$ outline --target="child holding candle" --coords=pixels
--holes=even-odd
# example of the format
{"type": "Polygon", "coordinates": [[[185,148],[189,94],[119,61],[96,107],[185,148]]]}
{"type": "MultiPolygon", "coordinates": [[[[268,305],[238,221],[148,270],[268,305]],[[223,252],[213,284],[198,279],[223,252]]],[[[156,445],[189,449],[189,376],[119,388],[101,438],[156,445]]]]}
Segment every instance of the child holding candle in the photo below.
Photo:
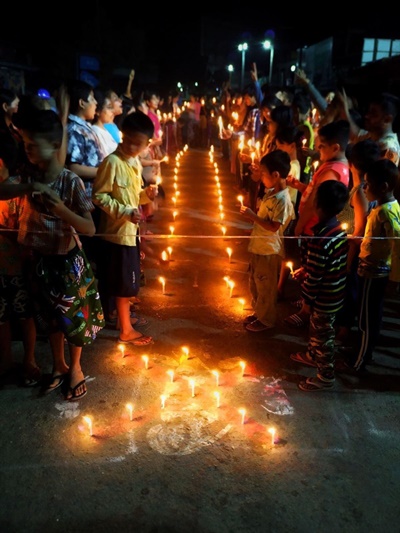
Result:
{"type": "Polygon", "coordinates": [[[244,324],[247,330],[251,332],[260,332],[274,327],[276,322],[277,282],[284,253],[284,249],[282,236],[287,225],[294,217],[294,210],[285,181],[290,171],[290,156],[282,150],[276,150],[264,156],[260,162],[260,178],[266,189],[266,193],[263,198],[257,213],[245,206],[241,206],[240,213],[254,222],[248,249],[251,255],[249,269],[249,284],[254,313],[245,319],[244,324]]]}
{"type": "MultiPolygon", "coordinates": [[[[315,202],[316,194],[320,185],[327,180],[339,181],[348,187],[349,181],[349,167],[346,155],[346,149],[349,141],[350,131],[350,123],[344,120],[339,120],[325,125],[318,130],[318,143],[317,148],[320,154],[320,164],[309,184],[304,184],[298,180],[289,177],[286,184],[297,189],[301,192],[301,199],[299,205],[299,214],[295,228],[294,234],[300,237],[300,261],[303,266],[307,259],[309,236],[313,236],[313,227],[318,221],[315,202]]],[[[284,323],[292,327],[299,328],[305,327],[309,320],[309,309],[303,304],[298,312],[285,318],[284,323]]]]}
{"type": "Polygon", "coordinates": [[[37,326],[48,334],[53,356],[53,370],[50,382],[43,390],[45,394],[57,389],[68,379],[67,401],[80,400],[87,392],[85,377],[81,367],[82,348],[94,341],[98,332],[105,324],[95,277],[78,236],[78,232],[89,236],[95,234],[95,227],[91,216],[94,206],[86,194],[82,179],[59,163],[59,150],[62,144],[64,132],[62,122],[56,113],[51,110],[41,110],[23,114],[17,124],[22,136],[27,157],[36,169],[35,177],[30,179],[32,187],[28,196],[25,185],[14,185],[21,188],[20,194],[23,198],[22,212],[19,218],[18,242],[31,251],[30,282],[31,297],[36,307],[37,326]],[[65,361],[64,340],[69,344],[70,364],[65,361]]]}
{"type": "Polygon", "coordinates": [[[313,228],[314,239],[310,239],[306,261],[301,269],[296,272],[295,277],[302,280],[302,292],[303,300],[310,310],[310,320],[308,344],[306,352],[297,352],[290,355],[291,360],[310,366],[317,367],[317,375],[299,383],[299,388],[304,391],[317,391],[333,387],[335,380],[334,368],[335,344],[335,333],[334,324],[337,313],[343,305],[346,287],[346,273],[348,246],[347,235],[337,219],[337,214],[341,211],[348,200],[349,192],[346,185],[335,180],[328,180],[319,186],[316,193],[316,213],[319,220],[313,228]]]}
{"type": "Polygon", "coordinates": [[[101,293],[115,298],[120,332],[118,342],[142,346],[147,345],[153,341],[152,337],[143,335],[134,328],[131,322],[130,307],[130,300],[138,294],[140,286],[140,257],[138,227],[141,217],[139,206],[153,201],[158,190],[153,184],[143,189],[142,167],[139,157],[140,153],[147,148],[148,144],[154,133],[154,124],[148,116],[139,111],[128,114],[121,125],[123,138],[116,151],[106,157],[100,166],[93,187],[93,201],[101,208],[99,231],[103,236],[104,250],[102,265],[99,263],[99,280],[104,289],[101,293]]]}

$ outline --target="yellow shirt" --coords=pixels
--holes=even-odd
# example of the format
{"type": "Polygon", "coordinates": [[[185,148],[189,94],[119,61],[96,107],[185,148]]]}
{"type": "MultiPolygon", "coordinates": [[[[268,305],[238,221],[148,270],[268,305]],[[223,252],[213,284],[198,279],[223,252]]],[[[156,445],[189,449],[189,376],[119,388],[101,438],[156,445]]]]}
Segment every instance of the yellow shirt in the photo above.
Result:
{"type": "Polygon", "coordinates": [[[93,186],[92,199],[94,204],[101,208],[101,212],[98,232],[103,239],[121,245],[136,246],[136,241],[138,225],[131,220],[133,210],[150,201],[143,188],[142,167],[138,157],[126,158],[118,148],[115,152],[106,157],[100,165],[93,186]]]}

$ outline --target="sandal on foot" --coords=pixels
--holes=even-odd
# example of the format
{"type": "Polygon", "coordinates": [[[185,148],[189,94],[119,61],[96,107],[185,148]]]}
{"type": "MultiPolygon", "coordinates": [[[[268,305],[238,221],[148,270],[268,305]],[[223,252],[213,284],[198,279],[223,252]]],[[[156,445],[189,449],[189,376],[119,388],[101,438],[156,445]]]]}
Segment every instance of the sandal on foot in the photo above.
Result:
{"type": "Polygon", "coordinates": [[[295,313],[284,319],[285,324],[295,328],[302,328],[308,325],[308,319],[304,320],[299,314],[295,313]]]}
{"type": "Polygon", "coordinates": [[[148,320],[142,317],[136,317],[136,322],[134,319],[130,321],[132,325],[140,327],[140,326],[144,326],[148,324],[148,320]]]}
{"type": "Polygon", "coordinates": [[[317,377],[310,377],[305,380],[306,381],[301,381],[298,385],[299,389],[305,391],[317,391],[332,388],[334,385],[334,380],[332,381],[324,381],[320,379],[317,377]]]}
{"type": "Polygon", "coordinates": [[[153,339],[149,336],[142,335],[135,338],[128,340],[123,340],[119,338],[118,342],[122,344],[131,344],[137,346],[144,346],[153,343],[153,339]]]}
{"type": "Polygon", "coordinates": [[[274,328],[273,327],[272,325],[266,325],[257,319],[246,326],[246,329],[251,332],[261,332],[270,329],[274,328]]]}
{"type": "Polygon", "coordinates": [[[309,356],[308,357],[307,353],[301,352],[296,352],[289,355],[291,360],[310,366],[315,367],[317,366],[315,361],[309,356]]]}
{"type": "Polygon", "coordinates": [[[68,391],[66,398],[67,401],[77,401],[84,397],[87,393],[87,389],[85,387],[85,390],[79,394],[76,392],[80,387],[86,383],[85,379],[83,379],[83,380],[73,387],[69,386],[68,391]]]}
{"type": "Polygon", "coordinates": [[[65,374],[55,374],[51,376],[51,380],[48,384],[42,391],[43,394],[46,395],[57,389],[63,384],[65,379],[67,375],[65,374]]]}
{"type": "Polygon", "coordinates": [[[252,322],[255,322],[253,321],[257,320],[257,316],[254,314],[250,315],[248,315],[243,321],[243,325],[246,326],[252,322]]]}
{"type": "Polygon", "coordinates": [[[37,386],[40,382],[42,378],[42,374],[40,369],[41,368],[32,366],[23,370],[22,377],[23,385],[26,387],[32,387],[37,386]]]}
{"type": "Polygon", "coordinates": [[[291,305],[298,309],[301,309],[302,307],[304,302],[302,298],[295,300],[291,301],[291,305]]]}

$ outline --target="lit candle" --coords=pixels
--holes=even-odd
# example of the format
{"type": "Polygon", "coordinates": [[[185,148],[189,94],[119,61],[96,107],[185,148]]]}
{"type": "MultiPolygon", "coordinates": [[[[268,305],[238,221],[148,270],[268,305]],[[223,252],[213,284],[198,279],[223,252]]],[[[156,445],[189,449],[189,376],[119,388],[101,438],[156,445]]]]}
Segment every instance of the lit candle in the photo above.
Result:
{"type": "Polygon", "coordinates": [[[129,413],[129,418],[131,422],[133,418],[133,405],[131,403],[127,403],[126,406],[127,409],[129,413]]]}
{"type": "Polygon", "coordinates": [[[302,141],[302,146],[305,147],[307,142],[307,140],[305,137],[302,141]]]}
{"type": "Polygon", "coordinates": [[[171,233],[171,237],[174,233],[174,226],[170,225],[172,226],[169,226],[170,231],[171,233]]]}
{"type": "Polygon", "coordinates": [[[172,252],[172,247],[168,247],[167,249],[169,257],[170,261],[171,260],[172,252]]]}
{"type": "Polygon", "coordinates": [[[173,210],[173,219],[175,222],[176,217],[178,214],[179,213],[175,210],[174,212],[173,210]]]}
{"type": "Polygon", "coordinates": [[[162,285],[162,294],[165,294],[165,278],[163,277],[159,277],[158,279],[159,281],[162,285]]]}
{"type": "Polygon", "coordinates": [[[275,428],[272,427],[268,429],[268,431],[271,435],[271,444],[274,445],[275,443],[275,432],[276,432],[275,428]]]}
{"type": "Polygon", "coordinates": [[[182,351],[186,358],[187,360],[189,356],[189,348],[185,346],[181,348],[182,351]]]}
{"type": "Polygon", "coordinates": [[[242,195],[238,195],[240,196],[237,196],[237,198],[240,202],[240,203],[243,208],[243,201],[244,199],[242,195]]]}
{"type": "Polygon", "coordinates": [[[149,357],[146,355],[142,355],[142,359],[144,362],[145,368],[147,371],[148,367],[149,357]]]}
{"type": "Polygon", "coordinates": [[[341,227],[345,232],[348,228],[348,223],[342,223],[341,226],[341,227]]]}
{"type": "Polygon", "coordinates": [[[252,164],[254,164],[255,154],[255,152],[252,152],[251,154],[251,158],[252,164]]]}
{"type": "Polygon", "coordinates": [[[191,388],[191,393],[192,397],[195,397],[195,382],[192,378],[190,381],[189,379],[189,383],[191,388]]]}
{"type": "Polygon", "coordinates": [[[167,373],[170,377],[171,384],[174,380],[174,371],[172,370],[168,370],[167,373]]]}
{"type": "Polygon", "coordinates": [[[238,298],[238,302],[241,304],[242,308],[242,312],[244,310],[245,300],[246,299],[241,298],[239,300],[238,298]]]}
{"type": "Polygon", "coordinates": [[[174,195],[171,199],[175,207],[177,200],[176,195],[175,197],[174,195]]]}
{"type": "Polygon", "coordinates": [[[90,416],[84,416],[83,418],[86,423],[88,427],[90,437],[91,436],[93,436],[93,427],[92,420],[90,416]]]}
{"type": "Polygon", "coordinates": [[[229,285],[230,277],[228,276],[224,276],[224,278],[223,278],[226,283],[226,286],[229,287],[229,285]]]}
{"type": "Polygon", "coordinates": [[[232,298],[233,293],[233,289],[235,285],[235,284],[231,279],[230,281],[229,279],[228,284],[230,288],[230,298],[232,298]]]}
{"type": "Polygon", "coordinates": [[[226,235],[226,231],[227,231],[225,226],[221,226],[221,230],[224,237],[226,235]]]}
{"type": "Polygon", "coordinates": [[[213,370],[212,373],[215,377],[216,381],[216,385],[218,388],[219,384],[219,374],[217,370],[213,370]]]}
{"type": "Polygon", "coordinates": [[[216,392],[215,390],[214,395],[216,399],[216,407],[219,408],[220,406],[220,394],[217,390],[216,392]]]}
{"type": "Polygon", "coordinates": [[[160,396],[161,402],[161,409],[164,409],[165,407],[166,395],[162,395],[160,396]]]}
{"type": "Polygon", "coordinates": [[[241,424],[244,424],[245,422],[245,420],[246,410],[243,408],[239,409],[238,411],[241,415],[241,424]]]}
{"type": "Polygon", "coordinates": [[[222,211],[220,214],[220,220],[223,221],[225,217],[225,215],[222,211]]]}
{"type": "Polygon", "coordinates": [[[287,263],[286,261],[286,265],[290,270],[290,272],[293,276],[293,262],[289,261],[287,263]]]}
{"type": "Polygon", "coordinates": [[[161,255],[162,262],[163,260],[164,262],[168,260],[168,255],[166,251],[163,251],[161,255]]]}
{"type": "Polygon", "coordinates": [[[230,247],[227,247],[226,249],[228,256],[229,260],[229,264],[231,262],[232,250],[230,247]]]}
{"type": "Polygon", "coordinates": [[[121,352],[122,358],[124,358],[125,354],[125,346],[123,344],[119,344],[118,347],[121,352]]]}
{"type": "Polygon", "coordinates": [[[222,138],[223,132],[223,123],[221,115],[218,119],[219,133],[219,137],[222,138]]]}
{"type": "Polygon", "coordinates": [[[246,364],[244,361],[240,361],[240,363],[239,364],[242,369],[242,378],[244,375],[246,364]]]}

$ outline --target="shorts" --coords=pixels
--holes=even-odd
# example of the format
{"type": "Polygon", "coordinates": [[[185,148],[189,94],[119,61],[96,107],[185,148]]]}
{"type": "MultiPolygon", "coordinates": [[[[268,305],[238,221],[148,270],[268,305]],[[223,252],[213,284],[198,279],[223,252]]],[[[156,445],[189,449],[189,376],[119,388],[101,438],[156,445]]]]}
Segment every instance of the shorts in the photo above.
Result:
{"type": "Polygon", "coordinates": [[[27,319],[33,317],[33,311],[30,298],[24,277],[20,275],[9,276],[5,275],[0,275],[0,324],[3,324],[13,319],[27,319]]]}
{"type": "Polygon", "coordinates": [[[38,329],[47,334],[61,330],[70,344],[77,346],[83,346],[92,343],[101,329],[105,326],[104,315],[97,287],[97,281],[94,275],[89,261],[83,250],[76,247],[64,255],[49,255],[33,254],[33,265],[31,285],[32,297],[36,307],[35,318],[38,329]]]}
{"type": "Polygon", "coordinates": [[[108,295],[112,297],[124,297],[129,298],[138,294],[140,287],[140,254],[139,239],[137,239],[137,246],[132,246],[122,245],[104,241],[104,253],[103,258],[106,263],[104,272],[108,295]]]}

